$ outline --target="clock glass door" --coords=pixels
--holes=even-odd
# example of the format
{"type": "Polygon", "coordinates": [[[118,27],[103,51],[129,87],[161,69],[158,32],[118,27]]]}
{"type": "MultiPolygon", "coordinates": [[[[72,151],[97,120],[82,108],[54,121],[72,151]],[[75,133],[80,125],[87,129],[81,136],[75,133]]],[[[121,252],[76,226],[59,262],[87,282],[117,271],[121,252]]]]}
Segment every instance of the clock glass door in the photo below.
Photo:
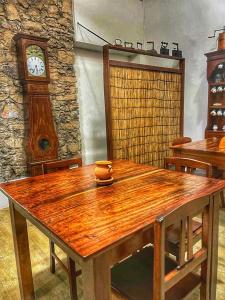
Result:
{"type": "Polygon", "coordinates": [[[41,47],[40,47],[36,45],[29,45],[26,50],[27,64],[27,68],[29,76],[42,77],[46,77],[45,58],[44,52],[41,47]]]}

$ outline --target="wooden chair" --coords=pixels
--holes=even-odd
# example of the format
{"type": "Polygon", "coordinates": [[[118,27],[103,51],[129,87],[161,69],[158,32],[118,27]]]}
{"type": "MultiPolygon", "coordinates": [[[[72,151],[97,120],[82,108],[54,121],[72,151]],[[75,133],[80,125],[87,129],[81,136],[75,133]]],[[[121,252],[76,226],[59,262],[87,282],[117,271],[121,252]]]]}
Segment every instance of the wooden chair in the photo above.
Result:
{"type": "MultiPolygon", "coordinates": [[[[55,274],[56,261],[58,262],[59,266],[61,266],[68,276],[69,282],[70,291],[70,295],[72,300],[78,300],[77,296],[77,292],[76,277],[80,275],[82,271],[76,271],[76,269],[75,262],[69,257],[67,257],[67,266],[63,263],[57,255],[55,251],[55,246],[54,242],[50,239],[50,271],[55,274]]],[[[82,158],[79,156],[76,157],[71,159],[54,161],[46,163],[43,164],[43,168],[44,174],[45,174],[61,170],[79,167],[83,166],[82,165],[82,158]]]]}
{"type": "Polygon", "coordinates": [[[191,293],[197,286],[201,285],[200,298],[202,300],[209,299],[209,289],[210,267],[211,253],[212,231],[212,215],[213,205],[211,197],[206,197],[198,200],[194,200],[170,212],[156,218],[154,225],[154,249],[150,246],[143,249],[139,252],[113,267],[111,272],[112,276],[112,287],[118,292],[122,293],[126,298],[134,300],[178,300],[182,299],[191,293]],[[165,255],[166,237],[166,229],[179,222],[180,236],[179,235],[180,248],[180,258],[177,263],[169,257],[165,255]],[[202,213],[202,244],[201,249],[194,253],[193,248],[193,233],[192,228],[193,216],[200,212],[202,213]],[[197,272],[201,269],[200,276],[197,272]]]}
{"type": "MultiPolygon", "coordinates": [[[[180,145],[185,144],[193,141],[192,140],[190,137],[180,137],[175,139],[174,139],[172,143],[172,146],[180,145]]],[[[174,152],[172,149],[173,153],[174,155],[174,152]]]]}
{"type": "Polygon", "coordinates": [[[70,159],[53,161],[49,162],[43,164],[43,173],[45,174],[50,173],[61,170],[69,169],[78,167],[82,166],[82,158],[79,156],[75,157],[70,159]]]}
{"type": "MultiPolygon", "coordinates": [[[[169,169],[173,168],[173,170],[181,172],[192,173],[199,175],[208,177],[212,177],[212,165],[208,163],[203,162],[191,159],[182,158],[176,157],[173,157],[169,158],[165,158],[164,161],[164,168],[169,169]]],[[[168,229],[167,234],[167,251],[175,256],[178,261],[179,259],[179,253],[180,249],[179,240],[179,230],[180,229],[175,226],[173,226],[173,228],[168,229]]],[[[202,232],[201,223],[201,222],[195,220],[194,219],[192,223],[193,229],[193,235],[194,239],[193,240],[194,244],[198,242],[200,240],[202,232]]]]}
{"type": "Polygon", "coordinates": [[[201,176],[212,177],[212,171],[213,173],[212,165],[209,163],[204,162],[192,159],[186,158],[175,157],[171,157],[169,158],[165,158],[164,161],[164,165],[165,169],[169,169],[172,167],[176,168],[175,169],[175,171],[183,172],[191,174],[199,175],[200,174],[201,176]],[[198,171],[202,171],[201,173],[198,171]]]}
{"type": "Polygon", "coordinates": [[[189,137],[180,137],[178,138],[173,140],[172,145],[172,146],[179,145],[187,143],[192,142],[192,139],[189,137]]]}

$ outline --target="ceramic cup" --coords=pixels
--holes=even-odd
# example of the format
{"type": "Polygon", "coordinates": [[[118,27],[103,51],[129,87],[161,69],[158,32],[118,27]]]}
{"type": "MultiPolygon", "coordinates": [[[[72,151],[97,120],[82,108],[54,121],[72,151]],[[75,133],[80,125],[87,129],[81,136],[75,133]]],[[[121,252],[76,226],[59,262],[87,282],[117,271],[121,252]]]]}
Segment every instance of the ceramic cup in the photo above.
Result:
{"type": "Polygon", "coordinates": [[[223,125],[222,130],[225,131],[225,125],[223,125]]]}
{"type": "Polygon", "coordinates": [[[216,116],[217,114],[216,110],[213,110],[209,113],[213,116],[216,116]]]}
{"type": "Polygon", "coordinates": [[[217,112],[217,116],[222,116],[223,114],[222,110],[220,108],[217,112]]]}
{"type": "Polygon", "coordinates": [[[220,85],[217,89],[218,92],[222,92],[223,91],[223,87],[221,86],[220,85]]]}
{"type": "Polygon", "coordinates": [[[95,162],[96,166],[95,169],[95,173],[96,179],[103,180],[107,180],[111,178],[112,178],[112,171],[113,173],[112,166],[112,162],[110,161],[97,161],[95,162]]]}
{"type": "Polygon", "coordinates": [[[214,124],[212,128],[214,130],[212,131],[217,131],[218,129],[218,125],[216,124],[214,124]]]}
{"type": "Polygon", "coordinates": [[[211,90],[212,93],[216,93],[217,91],[216,87],[213,87],[211,90]]]}

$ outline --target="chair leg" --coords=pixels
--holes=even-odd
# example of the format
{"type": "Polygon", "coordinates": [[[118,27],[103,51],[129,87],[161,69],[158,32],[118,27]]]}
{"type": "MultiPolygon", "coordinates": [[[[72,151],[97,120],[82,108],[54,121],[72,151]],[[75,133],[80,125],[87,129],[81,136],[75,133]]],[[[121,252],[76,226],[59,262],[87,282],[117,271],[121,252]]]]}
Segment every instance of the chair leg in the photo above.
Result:
{"type": "Polygon", "coordinates": [[[210,290],[209,285],[210,287],[209,276],[210,278],[208,262],[206,261],[201,264],[201,278],[200,295],[200,300],[210,300],[210,290]]]}
{"type": "Polygon", "coordinates": [[[53,255],[51,254],[54,253],[55,253],[55,248],[54,241],[53,243],[50,239],[49,241],[50,245],[50,272],[54,274],[55,272],[55,259],[53,255]]]}
{"type": "Polygon", "coordinates": [[[76,274],[76,269],[75,262],[69,257],[67,257],[68,270],[68,274],[69,284],[71,300],[78,300],[77,291],[76,274]]]}

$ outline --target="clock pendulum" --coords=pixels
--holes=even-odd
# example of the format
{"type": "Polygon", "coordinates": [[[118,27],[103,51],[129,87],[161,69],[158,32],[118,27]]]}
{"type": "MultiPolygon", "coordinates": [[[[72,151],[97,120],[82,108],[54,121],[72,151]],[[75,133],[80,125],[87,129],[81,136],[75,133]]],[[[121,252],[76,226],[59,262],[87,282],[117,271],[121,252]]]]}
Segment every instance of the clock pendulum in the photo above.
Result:
{"type": "Polygon", "coordinates": [[[55,129],[52,114],[48,85],[50,81],[49,67],[47,47],[47,40],[49,39],[22,34],[17,34],[13,37],[16,43],[18,60],[19,74],[20,80],[23,86],[23,94],[25,114],[26,118],[25,125],[25,147],[27,158],[28,171],[31,176],[42,174],[43,170],[42,166],[44,162],[49,161],[56,160],[58,156],[58,140],[55,129]]]}

